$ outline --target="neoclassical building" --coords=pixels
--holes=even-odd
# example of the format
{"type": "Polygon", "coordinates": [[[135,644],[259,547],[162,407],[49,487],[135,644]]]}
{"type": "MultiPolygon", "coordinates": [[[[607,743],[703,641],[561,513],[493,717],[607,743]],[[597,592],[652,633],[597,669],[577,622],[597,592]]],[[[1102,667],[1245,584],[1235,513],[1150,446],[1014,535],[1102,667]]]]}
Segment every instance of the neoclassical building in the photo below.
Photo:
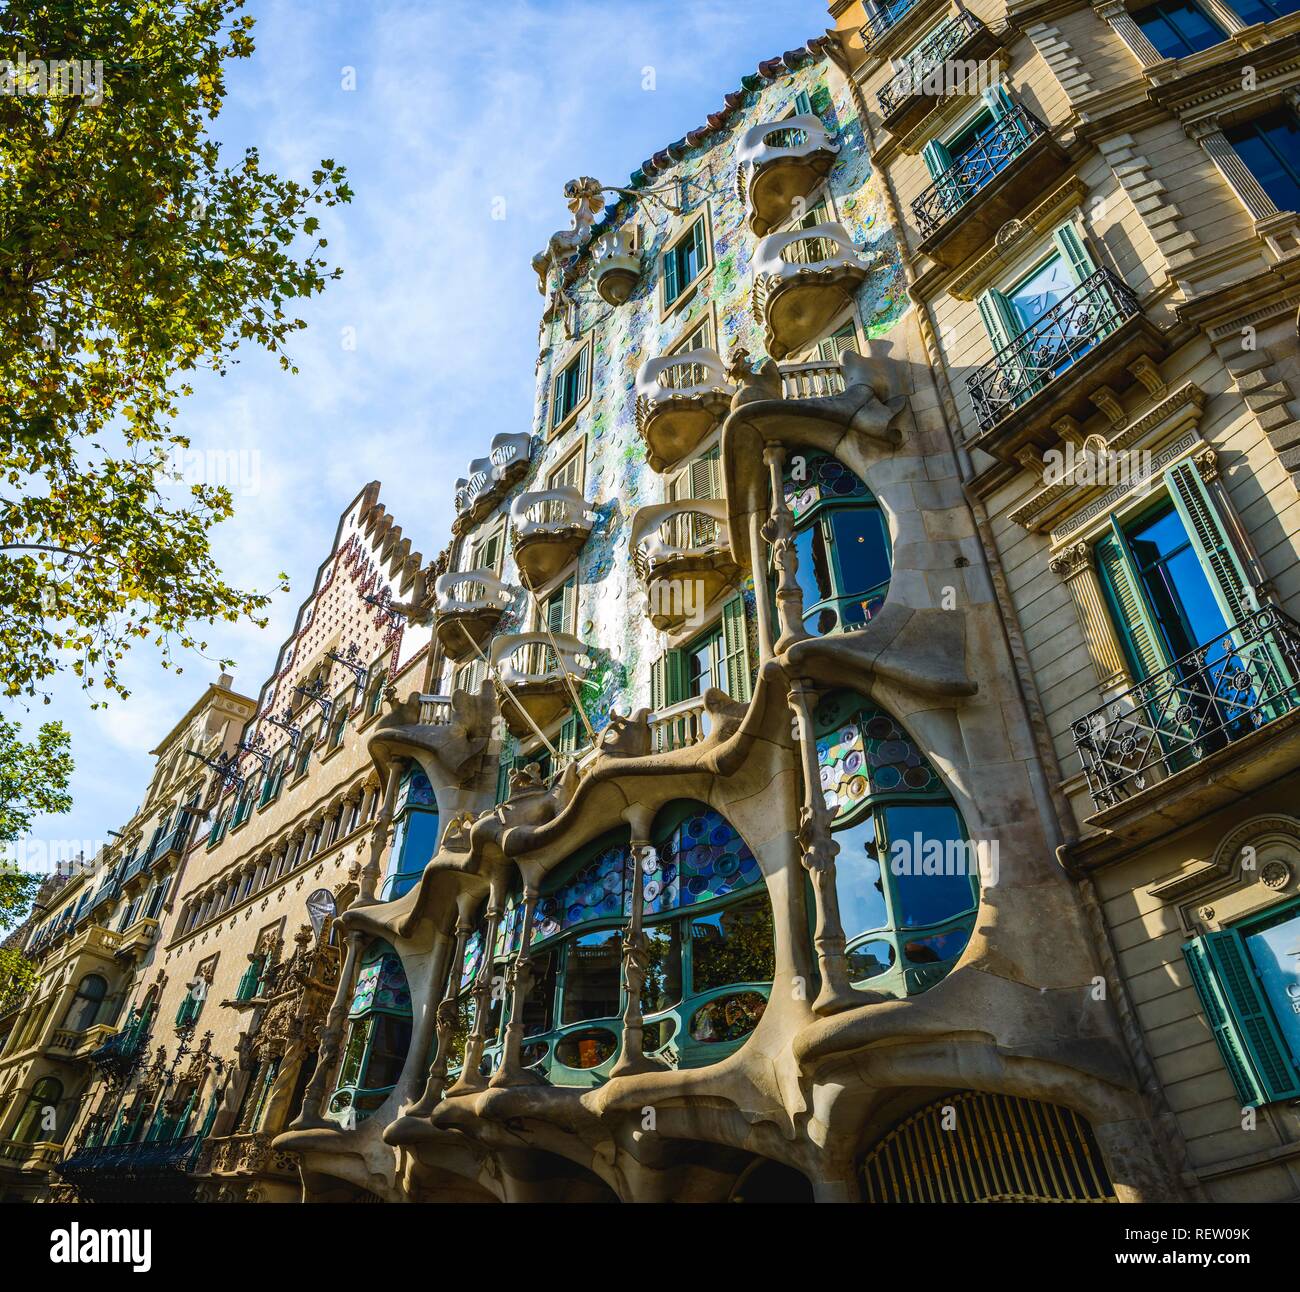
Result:
{"type": "Polygon", "coordinates": [[[543,302],[533,421],[483,443],[456,486],[450,541],[427,565],[367,488],[345,512],[314,589],[233,749],[207,764],[182,878],[126,1019],[150,1021],[137,1065],[91,1082],[53,1164],[57,1196],[338,1201],[1183,1201],[1297,1197],[1300,916],[1290,762],[1300,643],[1293,621],[1298,272],[1295,31],[1284,4],[952,6],[947,0],[838,1],[828,36],[762,64],[699,126],[622,180],[582,178],[565,187],[572,222],[534,260],[543,302]]]}

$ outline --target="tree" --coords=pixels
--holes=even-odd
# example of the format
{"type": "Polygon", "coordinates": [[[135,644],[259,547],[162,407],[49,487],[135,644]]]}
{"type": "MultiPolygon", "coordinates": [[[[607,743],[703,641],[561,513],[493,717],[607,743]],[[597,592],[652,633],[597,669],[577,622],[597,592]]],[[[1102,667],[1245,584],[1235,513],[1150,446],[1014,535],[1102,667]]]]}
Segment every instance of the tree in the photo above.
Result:
{"type": "Polygon", "coordinates": [[[117,668],[130,644],[151,638],[171,668],[173,645],[204,650],[197,626],[247,617],[262,627],[269,595],[228,586],[210,553],[209,530],[233,512],[231,492],[221,483],[181,484],[177,467],[190,443],[174,424],[194,371],[226,372],[241,344],[258,346],[294,372],[285,344],[305,324],[290,311],[341,273],[327,266],[316,210],[351,200],[342,168],[325,159],[306,185],[265,171],[253,147],[231,162],[208,131],[224,103],[226,64],[252,55],[252,20],[235,0],[7,0],[0,19],[0,131],[0,513],[0,695],[44,695],[49,678],[69,666],[85,686],[126,695],[117,668]]]}
{"type": "MultiPolygon", "coordinates": [[[[33,743],[21,740],[21,727],[0,717],[0,852],[5,852],[29,832],[33,818],[39,814],[58,814],[70,810],[72,800],[66,789],[73,769],[69,735],[61,723],[42,724],[33,743]]],[[[0,862],[0,932],[8,930],[25,918],[40,883],[40,876],[22,871],[11,861],[0,862]]],[[[35,967],[17,948],[0,946],[0,1006],[31,986],[35,978],[35,967]]]]}

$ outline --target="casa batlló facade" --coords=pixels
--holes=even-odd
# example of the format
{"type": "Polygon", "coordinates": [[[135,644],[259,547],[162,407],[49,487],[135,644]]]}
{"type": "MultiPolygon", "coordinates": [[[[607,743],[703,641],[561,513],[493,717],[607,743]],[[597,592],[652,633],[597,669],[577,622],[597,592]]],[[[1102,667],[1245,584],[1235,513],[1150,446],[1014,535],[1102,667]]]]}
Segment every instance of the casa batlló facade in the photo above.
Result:
{"type": "MultiPolygon", "coordinates": [[[[705,124],[644,163],[617,195],[590,178],[566,186],[572,221],[534,261],[543,298],[534,423],[482,445],[457,485],[450,541],[427,565],[367,487],[348,509],[275,673],[230,732],[189,759],[184,840],[152,941],[91,1009],[75,969],[49,954],[36,1000],[11,1012],[0,1072],[7,1188],[23,1196],[344,1201],[1180,1201],[1296,1198],[1300,917],[1289,759],[1300,659],[1292,621],[1298,218],[1275,144],[1295,129],[1293,17],[1205,11],[1219,42],[1177,14],[1074,5],[853,4],[832,5],[835,33],[761,65],[705,124]],[[68,1036],[61,1113],[45,1128],[48,1033],[68,1036]],[[1261,69],[1250,93],[1232,70],[1247,57],[1261,69]]],[[[28,947],[92,939],[130,895],[117,889],[87,916],[70,882],[30,921],[28,947]]]]}

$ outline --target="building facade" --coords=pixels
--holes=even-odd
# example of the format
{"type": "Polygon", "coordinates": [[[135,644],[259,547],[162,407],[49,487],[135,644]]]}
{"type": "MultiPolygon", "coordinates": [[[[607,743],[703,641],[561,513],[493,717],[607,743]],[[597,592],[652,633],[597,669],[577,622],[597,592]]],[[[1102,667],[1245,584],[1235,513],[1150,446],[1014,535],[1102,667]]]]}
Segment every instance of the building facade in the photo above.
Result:
{"type": "MultiPolygon", "coordinates": [[[[161,933],[123,993],[125,1041],[150,1024],[133,1066],[103,1064],[49,1156],[59,1196],[97,1197],[129,1180],[138,1197],[359,1201],[1108,1201],[1296,1198],[1300,914],[1289,760],[1300,667],[1295,591],[1297,309],[1296,30],[1284,3],[952,5],[948,0],[838,1],[829,35],[762,65],[706,121],[614,187],[583,177],[564,190],[573,221],[534,260],[543,299],[534,422],[484,444],[457,485],[450,542],[427,566],[367,489],[349,507],[292,636],[235,741],[178,800],[199,816],[161,933]]],[[[15,1083],[6,1118],[32,1098],[33,1067],[15,1083]]]]}

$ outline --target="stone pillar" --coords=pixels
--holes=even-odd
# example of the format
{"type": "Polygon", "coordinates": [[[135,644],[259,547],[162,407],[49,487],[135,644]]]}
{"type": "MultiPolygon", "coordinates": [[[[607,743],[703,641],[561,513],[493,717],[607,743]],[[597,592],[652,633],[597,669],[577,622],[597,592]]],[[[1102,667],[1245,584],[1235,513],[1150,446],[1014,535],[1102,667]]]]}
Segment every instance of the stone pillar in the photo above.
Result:
{"type": "Polygon", "coordinates": [[[805,794],[798,836],[802,862],[812,881],[815,907],[814,945],[822,984],[812,1009],[819,1015],[831,1014],[861,1003],[862,997],[850,986],[845,937],[839,912],[835,860],[839,847],[830,834],[830,816],[821,787],[813,711],[818,694],[808,680],[796,679],[790,683],[788,702],[798,728],[805,794]]]}
{"type": "Polygon", "coordinates": [[[782,652],[795,642],[809,637],[802,624],[803,596],[797,580],[798,558],[795,550],[793,518],[785,502],[783,485],[784,449],[781,445],[769,445],[764,448],[763,459],[769,469],[771,500],[770,516],[760,532],[771,547],[778,576],[776,599],[780,636],[774,647],[777,652],[782,652]]]}
{"type": "Polygon", "coordinates": [[[525,881],[523,914],[519,949],[507,972],[506,986],[510,994],[510,1011],[504,1037],[501,1066],[489,1083],[492,1088],[530,1083],[539,1079],[535,1074],[524,1071],[522,1063],[523,1021],[523,1007],[534,980],[532,962],[529,950],[539,892],[532,882],[525,881]]]}
{"type": "Polygon", "coordinates": [[[1109,615],[1104,604],[1096,572],[1092,548],[1085,542],[1079,541],[1050,558],[1049,567],[1054,574],[1064,579],[1073,599],[1085,641],[1103,692],[1126,690],[1132,684],[1109,615]]]}
{"type": "Polygon", "coordinates": [[[1218,117],[1210,116],[1185,126],[1188,135],[1202,147],[1252,217],[1258,221],[1278,214],[1278,208],[1263,189],[1222,131],[1218,117]]]}
{"type": "Polygon", "coordinates": [[[1141,64],[1145,68],[1167,61],[1153,45],[1133,18],[1122,0],[1107,0],[1109,2],[1094,6],[1096,13],[1108,23],[1141,64]]]}
{"type": "Polygon", "coordinates": [[[762,533],[763,523],[759,513],[751,513],[749,527],[749,543],[755,594],[760,663],[766,662],[774,653],[772,630],[773,607],[770,587],[767,575],[767,555],[762,533]]]}
{"type": "Polygon", "coordinates": [[[339,1056],[350,996],[354,989],[354,982],[363,939],[362,933],[349,933],[346,952],[335,995],[320,1035],[317,1064],[305,1092],[301,1111],[288,1129],[297,1130],[336,1124],[324,1118],[325,1103],[329,1096],[329,1082],[339,1056]]]}
{"type": "Polygon", "coordinates": [[[436,1008],[435,1025],[436,1046],[425,1089],[418,1103],[410,1109],[408,1115],[422,1117],[428,1116],[441,1098],[446,1084],[451,1044],[458,1018],[457,1000],[461,967],[466,944],[473,927],[467,915],[462,913],[458,919],[454,935],[454,943],[445,978],[442,993],[436,1008]]]}
{"type": "Polygon", "coordinates": [[[502,900],[495,888],[490,896],[485,925],[483,957],[474,991],[475,1016],[473,1026],[468,1038],[460,1077],[446,1093],[451,1096],[484,1088],[487,1083],[478,1070],[486,1043],[488,1023],[491,1013],[494,960],[493,952],[502,913],[502,900]]]}
{"type": "Polygon", "coordinates": [[[393,838],[392,821],[396,798],[404,768],[394,761],[387,767],[384,801],[371,838],[369,858],[361,873],[357,906],[373,904],[377,901],[377,892],[384,870],[384,865],[393,838]]]}

